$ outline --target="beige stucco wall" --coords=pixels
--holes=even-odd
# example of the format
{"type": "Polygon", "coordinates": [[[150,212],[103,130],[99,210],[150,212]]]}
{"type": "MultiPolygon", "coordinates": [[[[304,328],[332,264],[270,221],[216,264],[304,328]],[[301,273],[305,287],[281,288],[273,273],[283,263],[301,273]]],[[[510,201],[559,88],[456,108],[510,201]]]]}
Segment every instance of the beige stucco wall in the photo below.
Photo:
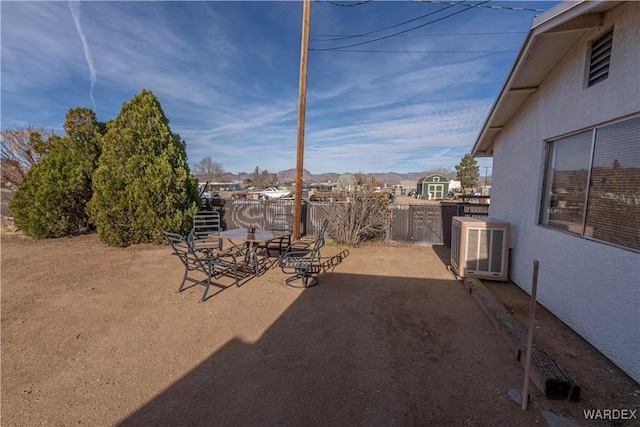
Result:
{"type": "Polygon", "coordinates": [[[640,383],[640,254],[543,227],[538,225],[545,158],[546,140],[621,118],[640,111],[640,19],[640,2],[626,2],[607,12],[604,26],[585,35],[549,74],[540,85],[537,92],[530,96],[496,139],[493,157],[493,181],[490,216],[510,222],[512,229],[510,278],[523,289],[530,291],[533,261],[540,260],[538,296],[540,302],[640,383]],[[588,88],[585,83],[586,64],[590,41],[615,24],[609,79],[588,88]]]}

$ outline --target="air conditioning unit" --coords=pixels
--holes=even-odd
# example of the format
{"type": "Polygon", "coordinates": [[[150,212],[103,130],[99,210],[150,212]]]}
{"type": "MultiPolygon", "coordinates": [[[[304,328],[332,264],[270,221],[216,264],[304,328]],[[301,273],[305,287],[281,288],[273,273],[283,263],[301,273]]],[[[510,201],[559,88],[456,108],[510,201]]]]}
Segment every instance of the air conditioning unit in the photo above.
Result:
{"type": "Polygon", "coordinates": [[[509,234],[510,228],[507,222],[491,218],[453,217],[452,224],[451,247],[451,266],[458,277],[474,277],[492,280],[508,280],[508,260],[509,234]]]}

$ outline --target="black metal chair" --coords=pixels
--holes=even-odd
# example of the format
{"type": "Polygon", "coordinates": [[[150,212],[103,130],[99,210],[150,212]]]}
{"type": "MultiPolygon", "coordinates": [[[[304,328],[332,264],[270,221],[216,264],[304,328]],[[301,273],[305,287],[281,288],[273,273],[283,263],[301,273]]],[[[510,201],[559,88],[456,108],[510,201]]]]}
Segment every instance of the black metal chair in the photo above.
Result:
{"type": "Polygon", "coordinates": [[[189,241],[193,244],[196,249],[202,248],[209,249],[215,249],[222,250],[223,246],[223,240],[219,236],[219,232],[222,230],[220,217],[220,213],[216,211],[199,211],[194,216],[192,229],[189,235],[189,241]]]}
{"type": "Polygon", "coordinates": [[[266,250],[267,256],[271,256],[271,250],[278,251],[278,256],[282,255],[285,250],[291,245],[291,233],[293,229],[293,215],[289,214],[275,214],[270,225],[270,230],[290,233],[285,236],[271,240],[262,249],[266,250]]]}
{"type": "Polygon", "coordinates": [[[325,219],[321,227],[317,236],[310,249],[303,249],[296,247],[296,243],[289,246],[283,255],[279,257],[278,264],[284,273],[292,275],[286,279],[286,284],[293,287],[299,287],[291,283],[300,278],[303,288],[307,288],[318,284],[317,275],[321,269],[320,258],[321,260],[320,249],[325,245],[325,234],[329,221],[325,219]]]}
{"type": "Polygon", "coordinates": [[[185,268],[183,279],[178,289],[178,293],[182,291],[184,286],[187,281],[205,287],[201,302],[206,300],[209,287],[213,284],[217,286],[222,286],[211,282],[213,278],[218,278],[224,275],[228,275],[232,274],[235,281],[235,285],[239,287],[237,262],[234,256],[227,252],[223,252],[212,250],[199,250],[195,249],[191,241],[180,234],[163,231],[163,235],[170,245],[174,254],[180,259],[185,268]],[[195,272],[205,276],[205,279],[198,279],[191,276],[189,272],[195,272]]]}

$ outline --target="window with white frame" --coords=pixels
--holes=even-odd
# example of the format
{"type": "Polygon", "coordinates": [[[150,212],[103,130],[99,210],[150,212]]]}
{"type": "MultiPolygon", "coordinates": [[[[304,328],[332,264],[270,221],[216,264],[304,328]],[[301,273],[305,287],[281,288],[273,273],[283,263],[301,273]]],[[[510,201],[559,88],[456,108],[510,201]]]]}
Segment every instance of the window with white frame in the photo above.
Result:
{"type": "Polygon", "coordinates": [[[540,223],[544,225],[591,239],[609,243],[640,252],[640,116],[598,127],[549,142],[540,223]]]}

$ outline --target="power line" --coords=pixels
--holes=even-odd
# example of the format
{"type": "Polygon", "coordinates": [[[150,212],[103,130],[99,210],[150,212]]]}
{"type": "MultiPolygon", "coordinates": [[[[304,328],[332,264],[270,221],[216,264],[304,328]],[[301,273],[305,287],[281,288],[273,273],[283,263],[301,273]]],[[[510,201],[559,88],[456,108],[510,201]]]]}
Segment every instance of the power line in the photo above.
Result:
{"type": "Polygon", "coordinates": [[[354,7],[363,5],[373,1],[374,0],[364,0],[356,3],[346,4],[341,4],[331,0],[327,0],[327,2],[335,6],[344,7],[354,7]]]}
{"type": "MultiPolygon", "coordinates": [[[[399,34],[398,37],[432,37],[455,36],[473,36],[498,35],[521,34],[526,34],[526,31],[507,31],[503,32],[494,32],[472,33],[442,33],[420,34],[399,34]]],[[[349,37],[353,38],[360,37],[377,37],[377,36],[365,34],[357,35],[333,34],[335,35],[327,34],[318,34],[313,37],[349,37]]],[[[335,40],[333,39],[329,39],[321,40],[312,38],[313,41],[317,41],[322,42],[335,40]]]]}
{"type": "Polygon", "coordinates": [[[338,49],[334,50],[330,49],[318,49],[310,48],[309,51],[337,52],[367,53],[407,53],[412,54],[417,53],[424,54],[422,53],[439,54],[459,54],[482,53],[515,53],[518,51],[512,50],[443,50],[437,50],[439,51],[431,50],[369,50],[347,49],[338,49]]]}
{"type": "Polygon", "coordinates": [[[403,22],[386,27],[379,29],[356,35],[348,35],[343,37],[339,37],[332,39],[321,40],[323,41],[337,41],[349,39],[354,38],[367,36],[389,29],[401,26],[406,24],[435,14],[455,6],[457,4],[462,3],[467,0],[462,0],[454,4],[426,14],[403,22]]]}
{"type": "MultiPolygon", "coordinates": [[[[493,9],[506,10],[520,11],[535,12],[545,12],[545,9],[521,8],[505,6],[489,5],[478,5],[477,7],[493,9]]],[[[455,4],[454,2],[435,0],[413,0],[413,1],[425,3],[436,4],[455,4]]]]}
{"type": "Polygon", "coordinates": [[[469,5],[464,9],[434,20],[428,22],[415,27],[410,28],[397,33],[392,34],[375,39],[354,44],[336,47],[330,48],[323,48],[313,49],[318,51],[325,50],[337,50],[352,47],[358,46],[371,43],[403,34],[416,29],[421,28],[430,24],[441,21],[450,17],[461,13],[469,10],[478,6],[490,2],[487,0],[475,5],[469,5]]]}

